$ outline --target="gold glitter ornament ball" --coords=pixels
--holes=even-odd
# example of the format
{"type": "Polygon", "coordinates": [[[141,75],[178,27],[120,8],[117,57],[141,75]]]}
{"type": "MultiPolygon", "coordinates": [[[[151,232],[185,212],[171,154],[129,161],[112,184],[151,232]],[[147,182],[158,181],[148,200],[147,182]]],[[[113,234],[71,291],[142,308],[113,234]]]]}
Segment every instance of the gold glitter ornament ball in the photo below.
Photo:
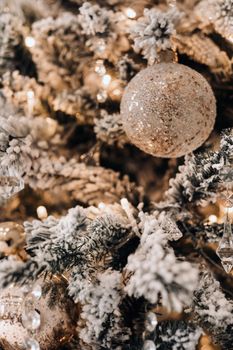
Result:
{"type": "MultiPolygon", "coordinates": [[[[48,291],[53,291],[61,300],[61,289],[59,289],[59,284],[54,282],[51,280],[45,281],[41,276],[37,282],[45,290],[47,290],[47,295],[43,294],[40,299],[35,302],[35,310],[39,310],[41,321],[40,327],[36,332],[34,338],[39,342],[41,350],[56,349],[60,348],[62,340],[69,339],[74,331],[75,326],[70,315],[74,315],[74,304],[67,297],[64,303],[65,297],[62,302],[57,302],[51,307],[51,295],[48,291]]],[[[0,289],[0,349],[9,350],[25,350],[25,339],[30,337],[30,331],[26,330],[22,323],[22,319],[23,307],[25,300],[20,287],[15,286],[2,289],[0,289]]],[[[29,303],[31,300],[29,296],[29,303]]]]}
{"type": "Polygon", "coordinates": [[[124,92],[121,103],[121,114],[125,131],[130,141],[139,148],[145,152],[158,157],[171,158],[179,157],[191,152],[203,144],[210,134],[214,125],[216,114],[216,103],[214,95],[210,86],[203,76],[194,70],[184,65],[173,63],[160,63],[147,68],[139,72],[129,83],[124,92]]]}

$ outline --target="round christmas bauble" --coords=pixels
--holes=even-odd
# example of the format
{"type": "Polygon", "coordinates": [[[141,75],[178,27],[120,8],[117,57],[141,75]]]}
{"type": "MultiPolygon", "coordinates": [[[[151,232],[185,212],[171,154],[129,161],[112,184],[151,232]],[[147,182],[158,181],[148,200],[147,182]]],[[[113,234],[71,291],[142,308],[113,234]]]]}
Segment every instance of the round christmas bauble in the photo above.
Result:
{"type": "Polygon", "coordinates": [[[158,157],[173,158],[179,157],[191,152],[203,144],[208,137],[213,128],[216,115],[216,103],[214,95],[210,86],[203,76],[194,70],[184,65],[173,63],[160,63],[140,71],[129,83],[125,90],[121,103],[121,112],[124,128],[129,140],[139,148],[147,153],[158,157]]]}
{"type": "MultiPolygon", "coordinates": [[[[35,309],[40,316],[40,320],[39,327],[33,337],[35,340],[31,339],[26,326],[30,320],[35,327],[35,319],[25,318],[23,309],[24,299],[25,297],[21,287],[10,287],[0,291],[0,349],[9,350],[25,350],[25,343],[29,337],[31,343],[33,341],[39,343],[41,350],[45,350],[56,349],[62,342],[65,338],[69,338],[74,327],[68,310],[73,309],[69,312],[74,315],[74,304],[69,305],[70,300],[63,301],[60,303],[56,301],[51,305],[50,293],[41,296],[35,305],[35,309]]],[[[42,286],[42,290],[49,288],[52,288],[52,293],[57,293],[58,298],[61,298],[59,287],[53,282],[44,282],[42,278],[35,282],[42,286]]],[[[30,346],[26,347],[26,349],[36,349],[36,347],[30,346]]]]}

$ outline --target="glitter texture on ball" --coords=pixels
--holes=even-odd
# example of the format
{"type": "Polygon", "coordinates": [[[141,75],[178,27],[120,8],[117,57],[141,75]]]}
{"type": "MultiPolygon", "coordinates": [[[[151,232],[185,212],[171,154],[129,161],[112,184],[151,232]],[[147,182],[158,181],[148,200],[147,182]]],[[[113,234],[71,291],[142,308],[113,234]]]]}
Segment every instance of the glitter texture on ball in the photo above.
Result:
{"type": "MultiPolygon", "coordinates": [[[[11,288],[0,289],[0,349],[9,350],[27,350],[25,349],[37,350],[39,345],[40,350],[57,349],[60,344],[61,339],[69,338],[71,336],[73,327],[72,320],[69,315],[74,312],[71,308],[74,308],[74,304],[67,298],[66,303],[56,303],[52,308],[50,294],[43,295],[38,299],[39,289],[37,285],[32,290],[36,305],[36,309],[30,310],[29,306],[28,304],[29,312],[26,313],[24,309],[25,303],[25,296],[22,289],[16,286],[12,286],[11,288]],[[70,310],[70,314],[66,311],[70,310]]],[[[60,293],[59,285],[51,280],[45,281],[42,277],[37,280],[38,284],[47,289],[53,288],[55,293],[60,293]]]]}
{"type": "Polygon", "coordinates": [[[121,114],[125,131],[130,141],[139,148],[145,152],[158,157],[171,158],[176,158],[191,152],[201,146],[206,140],[213,129],[216,115],[216,103],[214,95],[210,86],[204,77],[194,70],[184,65],[173,63],[160,63],[145,69],[138,73],[129,83],[125,90],[121,103],[121,114]]]}

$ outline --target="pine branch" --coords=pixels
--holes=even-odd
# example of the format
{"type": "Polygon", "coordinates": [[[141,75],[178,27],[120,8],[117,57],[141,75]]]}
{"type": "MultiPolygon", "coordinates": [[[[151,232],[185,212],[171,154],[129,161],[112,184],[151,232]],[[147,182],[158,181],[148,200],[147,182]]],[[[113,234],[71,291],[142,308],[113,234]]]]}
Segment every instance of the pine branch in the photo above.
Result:
{"type": "MultiPolygon", "coordinates": [[[[27,252],[31,256],[25,264],[21,263],[15,266],[10,263],[6,266],[7,262],[3,261],[0,267],[2,276],[1,283],[5,286],[12,282],[24,283],[28,278],[35,279],[42,273],[61,274],[65,271],[72,271],[71,286],[79,277],[91,275],[96,271],[97,262],[105,258],[104,257],[115,253],[121,245],[128,241],[130,237],[130,229],[127,222],[120,216],[113,216],[107,215],[98,217],[91,221],[87,216],[85,209],[78,207],[69,210],[68,214],[58,220],[50,216],[45,221],[34,220],[32,223],[26,222],[25,227],[27,243],[27,252]]],[[[71,288],[75,300],[76,294],[74,287],[71,288]]]]}
{"type": "Polygon", "coordinates": [[[0,164],[4,167],[14,170],[18,175],[23,177],[24,181],[34,189],[50,190],[68,193],[74,199],[86,204],[96,204],[100,202],[114,202],[118,200],[122,197],[129,197],[133,202],[141,198],[141,189],[136,187],[136,185],[130,182],[127,176],[121,178],[120,174],[110,169],[106,169],[99,166],[90,166],[78,162],[78,159],[73,158],[68,161],[63,157],[57,157],[55,146],[59,148],[59,143],[56,142],[56,135],[50,135],[49,131],[49,120],[44,121],[41,117],[30,119],[23,117],[20,118],[21,123],[19,125],[17,116],[16,117],[1,118],[0,137],[0,164]],[[43,142],[39,141],[42,136],[44,138],[43,142]]]}
{"type": "Polygon", "coordinates": [[[213,152],[207,152],[192,154],[185,157],[185,164],[179,167],[179,171],[174,179],[170,179],[170,187],[165,194],[166,201],[158,204],[158,208],[174,207],[175,208],[185,208],[190,203],[193,205],[204,205],[210,202],[215,202],[219,189],[219,184],[224,181],[224,172],[225,162],[231,160],[233,149],[233,138],[232,131],[227,131],[223,134],[219,151],[213,152]]]}
{"type": "Polygon", "coordinates": [[[108,349],[116,349],[120,346],[125,346],[130,340],[130,329],[124,326],[123,319],[119,307],[122,297],[121,274],[115,271],[107,270],[102,274],[99,274],[95,283],[93,283],[82,281],[79,294],[79,300],[83,305],[81,315],[81,319],[79,322],[80,329],[79,334],[81,340],[90,345],[92,349],[101,349],[101,347],[108,349]]]}
{"type": "Polygon", "coordinates": [[[101,141],[106,143],[110,145],[117,145],[121,147],[123,147],[126,142],[127,144],[127,137],[124,131],[121,116],[120,114],[116,114],[110,115],[105,111],[103,109],[100,119],[95,118],[95,123],[94,130],[98,139],[101,141]]]}
{"type": "Polygon", "coordinates": [[[155,331],[154,336],[152,336],[158,350],[176,349],[183,350],[196,350],[198,343],[200,337],[203,332],[201,328],[195,326],[191,323],[186,322],[181,320],[173,321],[164,321],[158,324],[155,331]]]}
{"type": "Polygon", "coordinates": [[[156,304],[161,296],[163,306],[167,308],[180,312],[184,304],[188,304],[192,297],[192,293],[196,285],[198,278],[198,270],[189,263],[177,260],[172,250],[166,246],[166,235],[156,220],[147,219],[144,223],[143,233],[141,239],[141,243],[135,253],[130,255],[128,259],[128,263],[126,269],[130,274],[129,280],[125,288],[128,294],[137,298],[143,297],[151,303],[156,304]]]}
{"type": "Polygon", "coordinates": [[[221,290],[219,282],[214,279],[212,275],[207,272],[203,273],[203,274],[198,287],[194,294],[193,305],[193,309],[195,322],[199,324],[210,333],[213,339],[220,345],[222,349],[228,349],[228,345],[230,350],[232,346],[233,312],[233,304],[231,300],[227,300],[224,294],[221,290]]]}

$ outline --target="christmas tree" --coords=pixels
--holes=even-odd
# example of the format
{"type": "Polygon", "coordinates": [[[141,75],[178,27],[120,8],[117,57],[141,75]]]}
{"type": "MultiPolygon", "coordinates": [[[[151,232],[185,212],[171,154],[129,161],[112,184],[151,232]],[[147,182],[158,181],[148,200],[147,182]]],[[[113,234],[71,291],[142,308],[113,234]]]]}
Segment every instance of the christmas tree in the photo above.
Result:
{"type": "Polygon", "coordinates": [[[231,225],[233,216],[233,131],[232,85],[233,69],[233,0],[89,0],[0,0],[0,203],[1,207],[0,238],[0,350],[158,350],[233,349],[233,238],[231,225]]]}

